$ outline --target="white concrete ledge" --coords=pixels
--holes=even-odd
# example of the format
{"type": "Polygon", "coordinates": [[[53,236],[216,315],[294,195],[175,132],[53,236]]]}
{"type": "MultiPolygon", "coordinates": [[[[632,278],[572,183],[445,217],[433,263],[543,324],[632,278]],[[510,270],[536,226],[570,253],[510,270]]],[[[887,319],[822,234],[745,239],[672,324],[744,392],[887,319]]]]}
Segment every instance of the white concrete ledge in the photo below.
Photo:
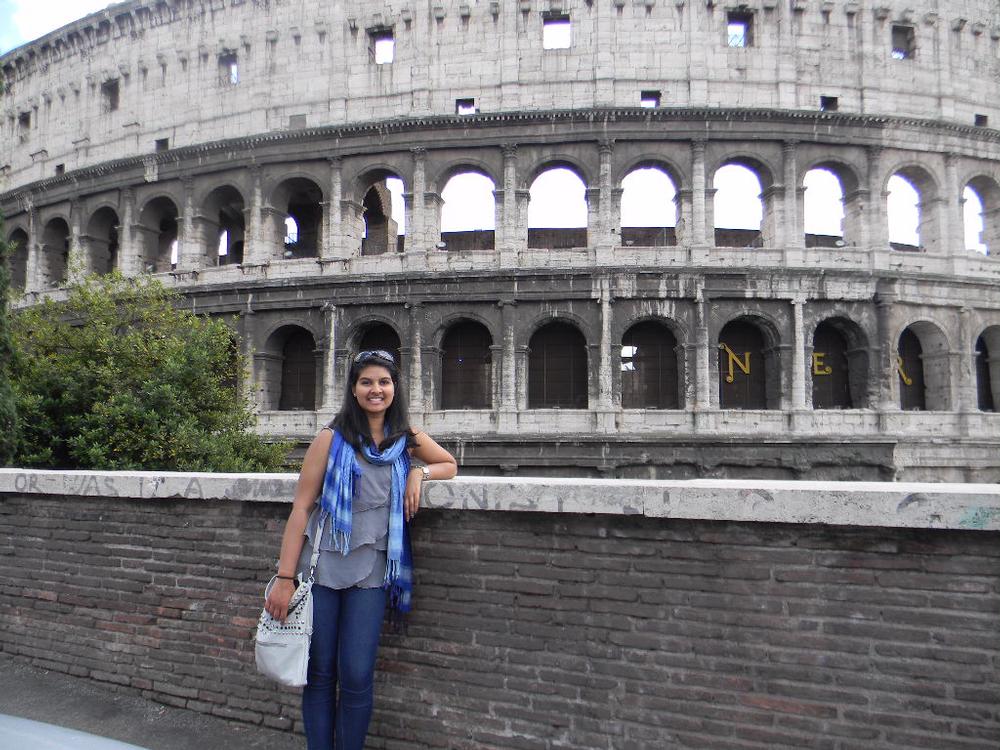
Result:
{"type": "MultiPolygon", "coordinates": [[[[429,508],[627,515],[698,520],[1000,531],[1000,485],[970,484],[823,482],[765,480],[698,480],[676,481],[465,477],[446,482],[430,482],[425,491],[425,504],[429,508]]],[[[0,495],[23,495],[203,500],[234,500],[256,502],[291,502],[297,476],[290,474],[239,474],[140,472],[62,471],[0,469],[0,495]]]]}

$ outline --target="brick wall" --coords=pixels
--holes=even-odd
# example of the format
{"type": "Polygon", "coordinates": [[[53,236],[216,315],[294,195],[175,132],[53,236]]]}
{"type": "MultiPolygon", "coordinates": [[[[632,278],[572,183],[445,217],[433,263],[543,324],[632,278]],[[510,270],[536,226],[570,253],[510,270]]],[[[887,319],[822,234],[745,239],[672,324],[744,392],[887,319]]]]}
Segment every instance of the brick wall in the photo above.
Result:
{"type": "MultiPolygon", "coordinates": [[[[370,747],[388,750],[428,748],[700,748],[951,748],[994,750],[1000,743],[1000,550],[993,532],[656,519],[639,516],[434,509],[423,511],[415,527],[418,597],[407,638],[385,635],[377,685],[377,710],[370,747]]],[[[285,503],[213,499],[192,500],[32,495],[0,493],[0,649],[34,664],[116,685],[168,704],[273,727],[299,727],[296,691],[275,688],[253,673],[251,635],[287,508],[285,503]]]]}

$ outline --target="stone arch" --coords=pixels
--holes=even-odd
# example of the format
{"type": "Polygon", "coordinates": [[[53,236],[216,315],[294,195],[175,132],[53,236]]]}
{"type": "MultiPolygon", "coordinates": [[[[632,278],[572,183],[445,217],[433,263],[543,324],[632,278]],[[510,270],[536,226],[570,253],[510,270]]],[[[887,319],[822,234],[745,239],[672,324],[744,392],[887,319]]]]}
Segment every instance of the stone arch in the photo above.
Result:
{"type": "Polygon", "coordinates": [[[488,327],[479,321],[466,317],[451,322],[441,335],[440,390],[440,409],[487,409],[492,407],[493,379],[492,347],[494,339],[488,327]]]}
{"type": "Polygon", "coordinates": [[[684,371],[681,344],[674,332],[674,327],[657,317],[647,317],[633,322],[624,333],[621,340],[621,359],[620,363],[621,401],[622,408],[678,409],[684,406],[684,371]]]}
{"type": "Polygon", "coordinates": [[[324,216],[323,203],[325,199],[324,191],[312,176],[295,175],[285,177],[276,183],[270,194],[269,204],[273,210],[268,213],[272,219],[265,227],[266,233],[270,235],[270,244],[280,249],[277,256],[287,259],[318,257],[322,243],[324,216]]]}
{"type": "Polygon", "coordinates": [[[502,166],[498,169],[496,165],[489,163],[485,160],[463,155],[457,158],[451,159],[442,164],[428,183],[432,189],[442,188],[449,180],[457,175],[470,172],[480,174],[488,178],[496,184],[502,181],[502,166]]]}
{"type": "Polygon", "coordinates": [[[395,179],[402,182],[404,191],[407,185],[401,173],[388,166],[371,166],[354,179],[354,193],[358,196],[359,210],[353,230],[360,239],[360,251],[362,255],[379,255],[403,250],[405,230],[400,233],[398,223],[393,217],[392,195],[388,185],[388,180],[395,179]]]}
{"type": "Polygon", "coordinates": [[[801,211],[805,233],[805,247],[835,247],[860,244],[863,236],[864,201],[860,192],[861,181],[854,167],[838,160],[820,159],[806,166],[802,176],[803,193],[801,211]],[[818,172],[830,174],[835,182],[837,195],[827,197],[821,185],[809,186],[810,176],[818,172]],[[840,213],[839,232],[822,226],[823,231],[817,231],[817,214],[822,214],[821,223],[826,224],[825,218],[832,212],[840,213]],[[821,191],[821,202],[816,200],[817,196],[810,194],[810,190],[821,191]]]}
{"type": "Polygon", "coordinates": [[[886,202],[886,214],[890,235],[890,245],[893,249],[902,251],[939,250],[940,241],[941,206],[939,204],[939,183],[929,169],[923,165],[906,162],[899,165],[890,171],[884,182],[883,190],[886,202]],[[895,182],[894,178],[900,180],[917,194],[915,238],[900,234],[900,217],[903,210],[892,193],[900,193],[903,185],[895,182]]]}
{"type": "Polygon", "coordinates": [[[780,409],[782,376],[778,351],[780,340],[776,326],[764,316],[754,313],[745,313],[731,318],[720,328],[717,338],[716,357],[719,387],[718,394],[720,409],[780,409]]]}
{"type": "Polygon", "coordinates": [[[436,328],[432,336],[433,346],[438,347],[442,346],[443,339],[448,329],[454,325],[463,321],[471,321],[481,325],[486,329],[492,340],[496,341],[498,336],[497,331],[497,321],[492,320],[472,310],[458,310],[447,313],[436,322],[436,328]]]}
{"type": "Polygon", "coordinates": [[[613,176],[613,184],[620,185],[626,176],[637,169],[654,168],[663,171],[674,185],[675,189],[679,191],[688,187],[688,178],[685,170],[672,160],[660,154],[650,153],[644,153],[634,157],[623,163],[622,167],[617,170],[613,176]]]}
{"type": "Polygon", "coordinates": [[[904,327],[896,339],[897,374],[900,398],[900,408],[904,410],[918,410],[945,411],[951,409],[951,353],[946,335],[939,326],[929,320],[917,320],[904,327]]]}
{"type": "Polygon", "coordinates": [[[818,321],[808,338],[811,342],[809,363],[812,385],[812,405],[814,409],[849,409],[868,408],[870,401],[869,373],[870,369],[868,337],[858,323],[843,315],[835,315],[818,321]]]}
{"type": "Polygon", "coordinates": [[[714,195],[711,205],[711,219],[717,247],[762,247],[770,244],[771,233],[766,231],[768,216],[774,213],[774,194],[770,189],[774,183],[773,170],[758,158],[737,153],[720,160],[711,172],[711,184],[714,195]],[[749,175],[757,181],[755,186],[749,175]]]}
{"type": "Polygon", "coordinates": [[[554,169],[565,169],[575,174],[586,188],[593,186],[594,182],[593,178],[585,164],[578,159],[563,153],[547,153],[544,157],[532,165],[525,173],[525,178],[521,184],[521,189],[530,189],[531,184],[544,172],[554,169]]]}
{"type": "Polygon", "coordinates": [[[120,234],[120,220],[117,211],[106,205],[94,211],[87,222],[85,234],[80,238],[86,268],[95,273],[103,275],[109,273],[119,266],[120,234]]]}
{"type": "Polygon", "coordinates": [[[585,409],[589,407],[589,359],[586,337],[577,326],[565,319],[558,318],[542,324],[532,334],[528,344],[528,409],[560,408],[585,409]]]}
{"type": "Polygon", "coordinates": [[[28,275],[28,265],[30,238],[26,230],[18,226],[9,232],[7,239],[10,249],[8,260],[12,289],[23,290],[27,289],[28,275]]]}
{"type": "Polygon", "coordinates": [[[317,408],[317,385],[320,381],[319,372],[319,361],[315,339],[311,331],[298,324],[285,324],[280,326],[269,335],[262,351],[254,355],[259,367],[261,383],[262,408],[266,410],[295,411],[311,411],[317,408]]]}
{"type": "Polygon", "coordinates": [[[199,237],[206,263],[208,266],[238,264],[243,262],[246,234],[246,205],[242,192],[230,183],[222,183],[206,194],[201,203],[201,210],[195,222],[195,232],[199,237]]]}
{"type": "Polygon", "coordinates": [[[159,273],[171,270],[177,264],[180,213],[174,200],[167,195],[157,195],[146,201],[138,213],[139,220],[135,227],[135,239],[139,249],[142,268],[146,273],[159,273]]]}
{"type": "Polygon", "coordinates": [[[974,347],[974,370],[976,379],[977,405],[980,411],[1000,411],[1000,325],[992,325],[987,327],[978,335],[974,347]]]}
{"type": "Polygon", "coordinates": [[[532,170],[532,176],[528,189],[530,196],[528,207],[528,248],[567,249],[587,246],[588,209],[587,198],[588,183],[583,169],[572,161],[549,159],[532,170]]]}
{"type": "Polygon", "coordinates": [[[616,223],[620,228],[621,243],[625,246],[672,246],[677,244],[678,217],[681,213],[679,189],[675,174],[669,165],[656,161],[639,161],[624,175],[620,183],[620,201],[615,207],[619,212],[619,218],[616,223]],[[642,196],[642,191],[651,190],[659,196],[662,190],[662,202],[655,211],[642,196]]]}
{"type": "Polygon", "coordinates": [[[963,222],[966,238],[966,248],[970,249],[970,235],[974,233],[970,225],[974,218],[969,214],[965,191],[970,190],[974,192],[980,203],[980,210],[978,218],[978,242],[985,246],[985,253],[991,255],[1000,254],[1000,184],[991,176],[977,174],[967,180],[961,197],[963,208],[963,222]]]}
{"type": "Polygon", "coordinates": [[[67,281],[71,232],[68,222],[62,216],[55,216],[46,222],[43,229],[38,268],[40,285],[43,289],[61,286],[67,281]]]}
{"type": "Polygon", "coordinates": [[[400,372],[404,372],[401,355],[402,341],[401,335],[395,324],[388,319],[380,316],[369,316],[363,321],[356,325],[347,339],[350,343],[350,359],[347,367],[359,351],[383,349],[392,354],[395,359],[400,372]]]}
{"type": "Polygon", "coordinates": [[[440,240],[447,251],[494,250],[497,218],[496,184],[492,176],[477,168],[464,169],[458,165],[450,174],[441,191],[440,240]],[[453,210],[452,205],[458,203],[457,207],[453,210]]]}

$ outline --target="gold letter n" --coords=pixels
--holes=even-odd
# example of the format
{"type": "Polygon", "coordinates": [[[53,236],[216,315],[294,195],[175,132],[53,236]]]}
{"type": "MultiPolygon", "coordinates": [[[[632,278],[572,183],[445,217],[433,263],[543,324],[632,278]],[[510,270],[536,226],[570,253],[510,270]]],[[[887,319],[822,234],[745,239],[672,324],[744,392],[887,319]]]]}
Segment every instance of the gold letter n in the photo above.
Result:
{"type": "Polygon", "coordinates": [[[727,383],[733,383],[735,373],[734,368],[734,364],[746,375],[750,375],[750,359],[751,351],[744,352],[743,361],[741,361],[738,355],[724,342],[720,342],[719,347],[727,353],[728,361],[728,368],[727,375],[725,379],[727,383]]]}

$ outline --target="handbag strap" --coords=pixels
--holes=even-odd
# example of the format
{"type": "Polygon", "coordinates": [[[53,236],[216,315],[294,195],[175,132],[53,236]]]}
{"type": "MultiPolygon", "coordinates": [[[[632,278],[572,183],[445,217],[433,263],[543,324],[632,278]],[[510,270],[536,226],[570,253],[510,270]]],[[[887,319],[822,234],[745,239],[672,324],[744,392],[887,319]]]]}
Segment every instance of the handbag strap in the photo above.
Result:
{"type": "Polygon", "coordinates": [[[310,566],[308,582],[313,584],[315,570],[317,566],[321,550],[321,541],[326,522],[330,515],[327,511],[321,511],[321,515],[317,527],[317,532],[313,541],[313,549],[310,561],[310,566]]]}

